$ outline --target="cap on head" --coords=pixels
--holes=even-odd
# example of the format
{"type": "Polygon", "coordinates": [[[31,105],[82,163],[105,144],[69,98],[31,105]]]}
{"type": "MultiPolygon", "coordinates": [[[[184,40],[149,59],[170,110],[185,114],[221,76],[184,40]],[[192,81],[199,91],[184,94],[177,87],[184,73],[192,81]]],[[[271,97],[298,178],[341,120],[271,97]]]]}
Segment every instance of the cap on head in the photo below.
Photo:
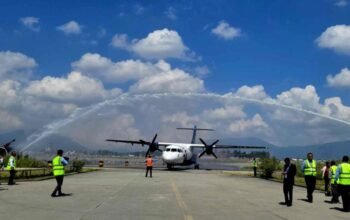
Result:
{"type": "Polygon", "coordinates": [[[16,151],[12,151],[11,154],[12,156],[16,156],[16,151]]]}
{"type": "Polygon", "coordinates": [[[336,163],[333,159],[331,162],[331,166],[336,165],[336,163]]]}
{"type": "Polygon", "coordinates": [[[290,158],[286,157],[284,160],[285,163],[290,163],[290,158]]]}
{"type": "Polygon", "coordinates": [[[342,161],[345,162],[349,162],[349,157],[345,155],[345,157],[344,155],[342,161]]]}
{"type": "Polygon", "coordinates": [[[150,158],[151,156],[149,153],[148,157],[150,158]]]}

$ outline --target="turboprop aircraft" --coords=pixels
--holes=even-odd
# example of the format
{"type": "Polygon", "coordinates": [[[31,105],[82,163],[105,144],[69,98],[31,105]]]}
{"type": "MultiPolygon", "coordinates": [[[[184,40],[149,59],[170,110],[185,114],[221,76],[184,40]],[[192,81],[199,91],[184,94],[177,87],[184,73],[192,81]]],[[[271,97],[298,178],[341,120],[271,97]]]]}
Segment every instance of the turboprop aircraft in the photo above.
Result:
{"type": "Polygon", "coordinates": [[[9,142],[2,145],[1,144],[0,151],[0,155],[2,154],[6,155],[7,154],[11,151],[10,145],[14,142],[15,142],[15,139],[14,139],[9,142]]]}
{"type": "Polygon", "coordinates": [[[211,155],[216,158],[217,157],[214,151],[216,149],[227,149],[231,148],[240,149],[265,149],[268,147],[252,146],[226,145],[218,145],[219,139],[208,145],[202,138],[199,138],[201,144],[195,144],[196,135],[197,131],[213,131],[212,129],[208,129],[198,128],[195,125],[194,128],[176,128],[182,130],[192,130],[193,132],[192,139],[191,143],[180,143],[160,142],[156,142],[157,136],[156,133],[151,142],[142,140],[143,139],[137,140],[106,139],[106,141],[112,142],[123,143],[128,143],[132,145],[137,144],[144,146],[149,146],[145,156],[156,151],[162,152],[162,160],[167,164],[167,168],[171,169],[175,166],[185,166],[194,165],[194,169],[199,169],[199,165],[197,162],[197,154],[194,153],[194,149],[204,149],[198,156],[200,159],[204,154],[211,155]],[[163,150],[159,148],[164,148],[163,150]]]}

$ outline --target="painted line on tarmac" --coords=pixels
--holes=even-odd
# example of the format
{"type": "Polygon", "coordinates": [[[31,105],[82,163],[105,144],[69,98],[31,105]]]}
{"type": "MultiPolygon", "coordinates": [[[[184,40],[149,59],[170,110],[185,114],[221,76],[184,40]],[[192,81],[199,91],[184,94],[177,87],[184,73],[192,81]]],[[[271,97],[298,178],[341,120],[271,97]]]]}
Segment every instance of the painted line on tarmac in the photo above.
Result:
{"type": "Polygon", "coordinates": [[[184,212],[184,220],[193,220],[193,218],[192,216],[188,214],[188,208],[181,195],[181,194],[178,189],[173,179],[171,177],[170,182],[171,180],[171,186],[174,193],[179,206],[184,212]]]}

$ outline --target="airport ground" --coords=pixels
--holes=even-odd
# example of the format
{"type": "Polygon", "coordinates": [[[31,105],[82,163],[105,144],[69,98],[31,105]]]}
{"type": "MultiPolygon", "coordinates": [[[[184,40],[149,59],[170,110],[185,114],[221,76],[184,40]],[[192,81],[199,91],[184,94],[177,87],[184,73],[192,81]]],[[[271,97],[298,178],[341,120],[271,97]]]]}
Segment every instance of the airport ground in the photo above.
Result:
{"type": "Polygon", "coordinates": [[[65,178],[63,189],[65,193],[74,193],[70,196],[51,198],[50,194],[56,184],[54,179],[42,181],[21,182],[17,185],[12,186],[0,185],[0,207],[1,219],[33,219],[37,220],[46,219],[160,219],[306,219],[349,219],[349,213],[339,212],[340,204],[331,204],[324,202],[330,198],[319,192],[315,192],[313,204],[304,201],[306,193],[305,188],[295,187],[294,194],[294,202],[292,207],[283,206],[278,203],[283,201],[282,184],[252,177],[233,175],[229,175],[221,171],[193,170],[170,171],[162,169],[154,170],[153,178],[144,178],[144,169],[107,168],[100,171],[69,176],[65,178]]]}

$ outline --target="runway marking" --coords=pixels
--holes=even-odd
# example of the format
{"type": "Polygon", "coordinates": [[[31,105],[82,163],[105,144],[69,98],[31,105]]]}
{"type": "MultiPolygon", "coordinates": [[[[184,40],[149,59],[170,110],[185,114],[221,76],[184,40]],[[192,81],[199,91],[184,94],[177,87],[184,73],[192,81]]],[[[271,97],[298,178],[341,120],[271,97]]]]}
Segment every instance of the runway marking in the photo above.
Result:
{"type": "Polygon", "coordinates": [[[171,177],[170,182],[171,180],[171,186],[174,193],[179,206],[183,210],[184,214],[184,220],[193,220],[193,218],[192,216],[188,214],[188,208],[181,195],[181,194],[178,189],[173,179],[171,177]]]}

